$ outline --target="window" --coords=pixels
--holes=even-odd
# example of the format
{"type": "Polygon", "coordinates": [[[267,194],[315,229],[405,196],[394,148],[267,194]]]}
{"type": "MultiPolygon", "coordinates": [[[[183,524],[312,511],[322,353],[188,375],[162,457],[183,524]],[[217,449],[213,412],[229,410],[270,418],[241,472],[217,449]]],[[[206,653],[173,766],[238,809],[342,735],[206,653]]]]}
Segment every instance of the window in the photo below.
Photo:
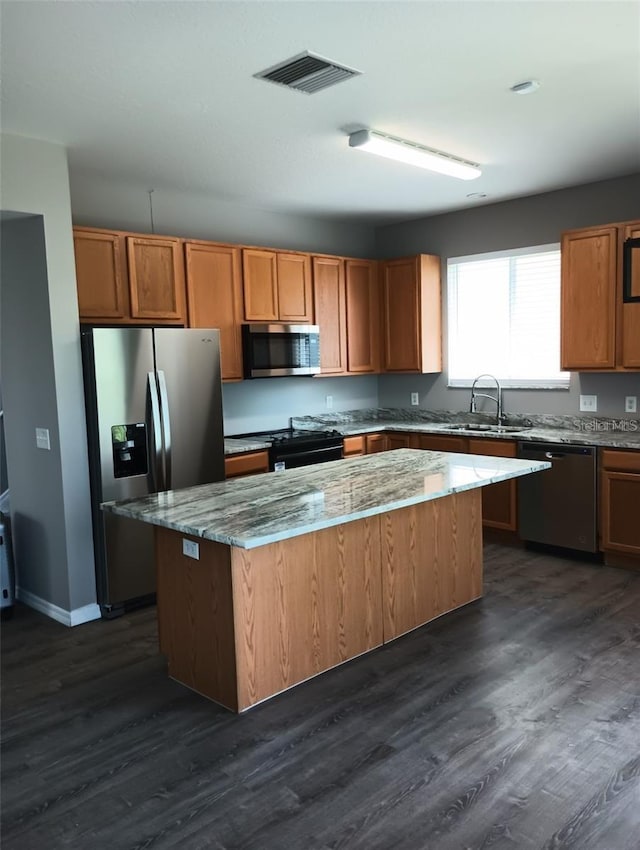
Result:
{"type": "Polygon", "coordinates": [[[560,371],[560,250],[558,244],[532,248],[452,259],[448,260],[448,386],[469,386],[475,377],[483,373],[493,374],[504,386],[531,387],[569,387],[569,373],[560,371]]]}

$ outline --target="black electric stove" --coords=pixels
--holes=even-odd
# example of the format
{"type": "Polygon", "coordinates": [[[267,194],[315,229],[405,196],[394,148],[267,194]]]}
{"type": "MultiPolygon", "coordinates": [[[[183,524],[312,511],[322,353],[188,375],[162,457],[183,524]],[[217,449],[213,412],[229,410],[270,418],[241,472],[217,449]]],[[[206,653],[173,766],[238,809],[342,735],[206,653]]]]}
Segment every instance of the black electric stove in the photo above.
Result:
{"type": "Polygon", "coordinates": [[[284,469],[299,467],[343,458],[343,437],[337,430],[306,430],[289,428],[262,432],[234,435],[238,438],[253,438],[270,443],[269,450],[269,462],[271,470],[280,471],[284,469]]]}

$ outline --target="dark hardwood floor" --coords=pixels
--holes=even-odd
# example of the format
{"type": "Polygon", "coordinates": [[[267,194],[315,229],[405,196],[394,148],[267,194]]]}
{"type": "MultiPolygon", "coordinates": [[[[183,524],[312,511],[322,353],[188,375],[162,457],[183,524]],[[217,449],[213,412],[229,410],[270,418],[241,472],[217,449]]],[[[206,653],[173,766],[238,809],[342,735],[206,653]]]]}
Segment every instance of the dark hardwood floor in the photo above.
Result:
{"type": "Polygon", "coordinates": [[[169,680],[157,651],[154,608],[69,629],[18,605],[14,620],[3,623],[2,847],[6,850],[80,850],[166,848],[233,850],[455,850],[508,849],[637,850],[640,846],[640,574],[494,545],[486,548],[486,598],[237,717],[169,680]]]}

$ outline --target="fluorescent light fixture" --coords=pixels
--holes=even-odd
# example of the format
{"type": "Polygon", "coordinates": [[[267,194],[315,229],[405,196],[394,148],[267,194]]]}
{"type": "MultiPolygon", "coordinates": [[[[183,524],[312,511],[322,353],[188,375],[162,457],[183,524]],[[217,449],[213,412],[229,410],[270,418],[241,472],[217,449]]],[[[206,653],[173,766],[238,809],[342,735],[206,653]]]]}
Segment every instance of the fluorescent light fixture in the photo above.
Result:
{"type": "Polygon", "coordinates": [[[349,139],[349,146],[381,156],[436,172],[466,180],[478,178],[482,173],[480,167],[476,164],[416,143],[373,130],[364,129],[350,134],[349,139]]]}

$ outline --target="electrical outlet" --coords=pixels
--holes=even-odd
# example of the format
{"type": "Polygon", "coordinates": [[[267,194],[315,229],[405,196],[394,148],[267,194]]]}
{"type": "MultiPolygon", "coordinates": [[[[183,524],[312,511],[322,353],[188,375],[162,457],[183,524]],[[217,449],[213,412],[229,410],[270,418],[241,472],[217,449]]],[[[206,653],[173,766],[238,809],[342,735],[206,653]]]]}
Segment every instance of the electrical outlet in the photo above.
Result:
{"type": "Polygon", "coordinates": [[[415,392],[411,392],[411,405],[416,406],[420,405],[419,404],[419,393],[415,392]]]}
{"type": "Polygon", "coordinates": [[[637,412],[637,396],[625,396],[625,412],[629,413],[633,413],[637,412]]]}
{"type": "Polygon", "coordinates": [[[597,395],[580,395],[579,411],[584,412],[597,412],[597,395]]]}
{"type": "Polygon", "coordinates": [[[333,407],[333,398],[330,394],[325,397],[326,407],[328,409],[332,409],[333,407]]]}
{"type": "Polygon", "coordinates": [[[193,541],[183,538],[182,543],[182,547],[183,555],[196,560],[199,560],[199,545],[197,542],[193,541]]]}
{"type": "Polygon", "coordinates": [[[35,428],[36,436],[36,447],[40,449],[50,450],[50,437],[49,430],[45,428],[35,428]]]}

